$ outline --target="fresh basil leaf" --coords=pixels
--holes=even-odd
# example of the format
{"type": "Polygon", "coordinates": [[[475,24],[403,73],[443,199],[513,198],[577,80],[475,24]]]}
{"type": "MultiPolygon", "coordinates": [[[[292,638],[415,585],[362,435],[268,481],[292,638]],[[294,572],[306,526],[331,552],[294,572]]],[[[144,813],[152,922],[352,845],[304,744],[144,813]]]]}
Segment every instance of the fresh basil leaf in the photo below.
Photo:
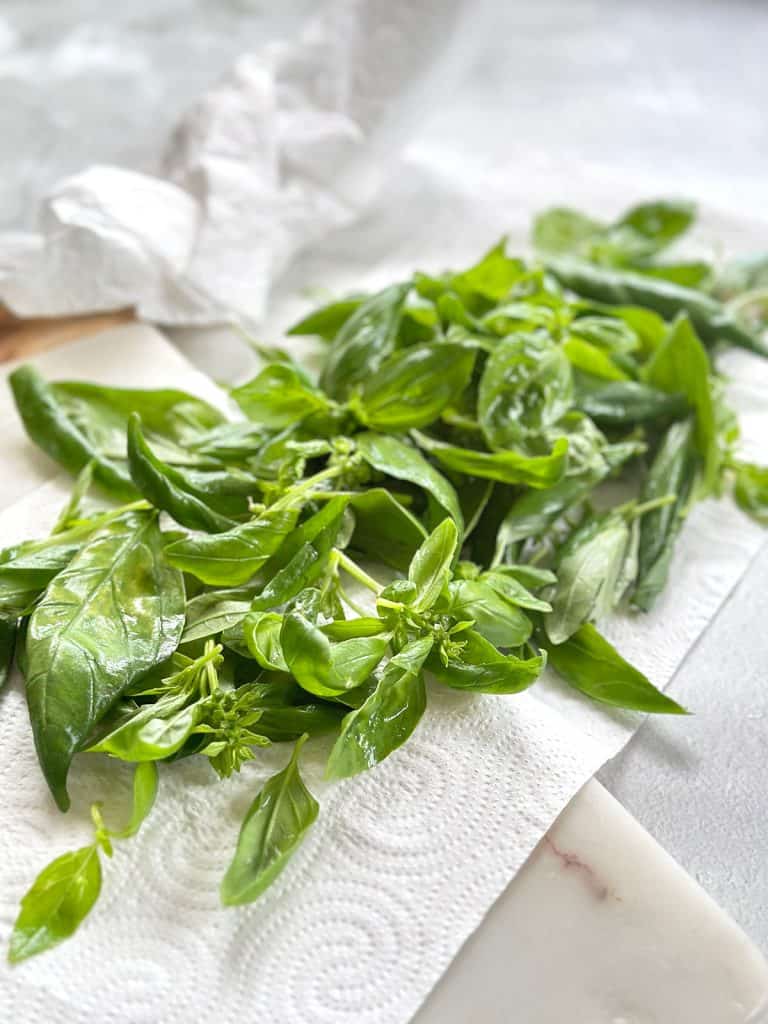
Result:
{"type": "Polygon", "coordinates": [[[479,422],[489,448],[503,450],[514,447],[524,447],[561,419],[571,405],[573,388],[571,369],[562,346],[537,335],[515,334],[501,340],[488,358],[479,383],[477,410],[479,422]]]}
{"type": "Polygon", "coordinates": [[[395,497],[391,492],[383,488],[373,488],[366,491],[350,494],[349,501],[355,515],[355,527],[350,543],[351,549],[375,560],[401,570],[406,570],[415,552],[426,537],[426,532],[421,524],[395,497]]]}
{"type": "Polygon", "coordinates": [[[302,842],[306,833],[317,817],[319,805],[306,787],[299,773],[298,760],[300,750],[306,739],[304,735],[296,744],[287,767],[268,780],[252,804],[242,825],[234,857],[222,881],[220,894],[222,903],[227,907],[252,902],[265,891],[285,867],[288,860],[302,842]]]}
{"type": "Polygon", "coordinates": [[[310,703],[312,704],[268,706],[259,705],[260,717],[258,721],[258,730],[273,742],[283,742],[296,740],[305,733],[310,736],[319,736],[338,731],[346,710],[338,705],[327,703],[310,703]]]}
{"type": "Polygon", "coordinates": [[[444,684],[455,689],[477,692],[499,694],[511,694],[520,692],[530,686],[540,674],[545,662],[542,655],[523,660],[514,655],[504,655],[478,632],[470,629],[458,635],[464,646],[459,655],[442,660],[434,648],[427,661],[427,668],[444,684]]]}
{"type": "Polygon", "coordinates": [[[710,378],[710,366],[707,354],[697,337],[687,316],[680,316],[672,325],[667,336],[650,360],[645,372],[648,383],[657,388],[668,393],[684,395],[696,416],[695,445],[705,464],[705,478],[708,488],[714,488],[719,468],[719,452],[710,378]]]}
{"type": "Polygon", "coordinates": [[[261,611],[253,611],[248,614],[243,624],[243,634],[248,650],[253,658],[264,668],[277,671],[288,672],[289,668],[283,653],[280,639],[283,622],[283,617],[280,613],[261,611]]]}
{"type": "MultiPolygon", "coordinates": [[[[533,590],[556,583],[556,576],[551,570],[528,564],[507,564],[494,566],[491,572],[495,582],[495,577],[501,575],[508,579],[512,578],[526,588],[533,590]]],[[[519,601],[521,607],[533,607],[533,605],[524,605],[519,601]]]]}
{"type": "Polygon", "coordinates": [[[0,691],[6,684],[12,667],[18,629],[18,624],[15,618],[8,619],[0,617],[0,691]]]}
{"type": "Polygon", "coordinates": [[[341,327],[329,348],[327,358],[321,379],[321,386],[328,395],[337,400],[345,400],[356,386],[362,384],[376,373],[381,365],[394,351],[403,307],[411,284],[399,284],[390,287],[366,299],[341,327]]]}
{"type": "Polygon", "coordinates": [[[519,647],[527,641],[532,631],[532,624],[525,614],[506,598],[502,590],[494,587],[490,580],[482,577],[477,580],[457,580],[450,584],[450,601],[447,611],[457,621],[474,621],[474,629],[497,647],[519,647]]]}
{"type": "Polygon", "coordinates": [[[282,363],[273,363],[264,367],[255,378],[231,390],[230,395],[248,418],[266,428],[277,430],[294,425],[313,413],[330,411],[335,405],[317,388],[313,386],[301,375],[296,367],[282,363]]]}
{"type": "Polygon", "coordinates": [[[607,352],[583,339],[572,335],[563,342],[562,349],[572,366],[584,373],[601,380],[618,381],[628,381],[630,376],[620,368],[607,352]]]}
{"type": "Polygon", "coordinates": [[[434,605],[445,589],[451,576],[451,571],[459,540],[456,525],[452,519],[444,519],[427,538],[415,553],[408,570],[408,579],[415,586],[416,590],[411,606],[417,612],[426,611],[434,605]]]}
{"type": "Polygon", "coordinates": [[[129,418],[127,436],[128,462],[131,476],[138,491],[157,508],[167,512],[180,524],[190,529],[218,533],[231,529],[235,524],[232,520],[217,513],[203,500],[186,488],[183,471],[163,462],[155,456],[142,434],[140,416],[134,412],[129,418]]]}
{"type": "Polygon", "coordinates": [[[589,523],[580,529],[570,543],[568,550],[556,565],[557,583],[551,601],[553,610],[544,620],[548,637],[553,644],[563,643],[583,624],[593,617],[600,618],[612,609],[616,586],[630,542],[630,527],[622,514],[612,514],[595,523],[589,523]]]}
{"type": "Polygon", "coordinates": [[[616,707],[661,714],[686,714],[685,709],[656,688],[640,671],[626,661],[592,624],[585,624],[564,643],[553,645],[544,643],[549,655],[549,662],[555,670],[570,686],[594,700],[616,707]]]}
{"type": "MultiPolygon", "coordinates": [[[[481,575],[481,580],[492,588],[508,602],[518,607],[541,612],[550,612],[552,608],[549,602],[534,596],[519,579],[515,569],[522,569],[525,576],[525,567],[499,567],[481,575]]],[[[554,583],[556,578],[553,574],[545,571],[545,583],[554,583]]],[[[534,586],[542,586],[541,577],[534,581],[534,586]]]]}
{"type": "Polygon", "coordinates": [[[359,308],[365,300],[365,296],[351,296],[330,303],[315,310],[287,329],[285,333],[290,336],[305,336],[314,335],[322,338],[327,341],[332,341],[344,325],[359,308]]]}
{"type": "Polygon", "coordinates": [[[490,303],[495,304],[506,297],[525,272],[525,267],[521,260],[506,255],[507,238],[503,238],[484,255],[479,262],[465,271],[451,276],[449,280],[449,287],[467,303],[472,312],[484,312],[483,307],[490,303]]]}
{"type": "Polygon", "coordinates": [[[666,583],[676,538],[682,526],[700,462],[694,447],[694,429],[691,420],[674,423],[666,433],[647,476],[641,498],[643,502],[672,494],[677,495],[675,503],[657,508],[643,516],[640,529],[638,576],[632,599],[635,606],[645,611],[650,610],[666,583]]]}
{"type": "Polygon", "coordinates": [[[110,732],[89,748],[89,752],[104,753],[121,760],[136,763],[150,763],[168,758],[181,749],[201,720],[204,710],[198,702],[190,703],[189,695],[183,692],[164,696],[154,703],[142,705],[118,723],[110,732]]]}
{"type": "Polygon", "coordinates": [[[541,456],[527,456],[514,451],[486,452],[454,446],[430,437],[414,430],[414,436],[421,447],[432,455],[448,469],[504,483],[525,485],[534,488],[549,488],[563,477],[566,469],[568,453],[568,440],[562,437],[555,442],[550,454],[541,456]]]}
{"type": "Polygon", "coordinates": [[[209,585],[236,586],[246,583],[272,556],[295,526],[299,511],[298,507],[275,507],[267,509],[250,522],[238,525],[225,532],[214,534],[197,534],[174,541],[165,548],[165,554],[171,565],[190,573],[209,585]]]}
{"type": "Polygon", "coordinates": [[[159,780],[157,768],[153,761],[137,765],[134,773],[133,784],[133,803],[131,816],[128,825],[122,830],[110,830],[109,835],[116,839],[126,839],[135,835],[152,810],[155,802],[159,780]]]}
{"type": "Polygon", "coordinates": [[[185,627],[181,640],[182,644],[188,643],[216,635],[242,622],[250,610],[253,591],[245,589],[206,591],[187,602],[185,627]]]}
{"type": "Polygon", "coordinates": [[[427,461],[418,449],[391,435],[372,432],[365,432],[355,436],[357,450],[371,467],[394,478],[420,487],[438,507],[453,518],[460,532],[463,528],[463,518],[456,491],[446,478],[427,461]]]}
{"type": "Polygon", "coordinates": [[[768,525],[768,468],[751,463],[739,462],[736,465],[736,473],[734,485],[734,497],[740,507],[749,515],[758,522],[764,525],[768,525]]]}
{"type": "Polygon", "coordinates": [[[85,518],[84,509],[85,501],[93,484],[95,464],[91,459],[78,474],[74,482],[71,494],[66,504],[62,509],[51,531],[52,536],[66,531],[78,521],[85,518]]]}
{"type": "Polygon", "coordinates": [[[683,395],[664,391],[639,382],[626,380],[613,382],[578,398],[578,408],[600,425],[608,427],[628,427],[643,423],[656,423],[685,416],[688,409],[687,401],[683,395]]]}
{"type": "Polygon", "coordinates": [[[154,513],[131,513],[117,519],[96,534],[54,579],[31,615],[26,640],[26,691],[37,751],[44,774],[59,806],[65,811],[70,804],[65,784],[72,757],[117,698],[142,675],[169,657],[177,647],[184,624],[184,589],[181,574],[164,561],[160,531],[154,513]]]}
{"type": "Polygon", "coordinates": [[[593,238],[602,234],[604,227],[601,223],[573,209],[561,207],[549,208],[537,215],[534,221],[532,233],[533,246],[540,252],[552,255],[567,255],[578,254],[589,258],[593,238]]]}
{"type": "Polygon", "coordinates": [[[688,230],[696,216],[696,205],[688,201],[671,200],[660,200],[638,204],[627,211],[617,223],[618,227],[629,227],[635,235],[643,239],[647,246],[643,255],[652,255],[665,248],[688,230]]]}
{"type": "Polygon", "coordinates": [[[363,704],[344,718],[340,734],[330,754],[326,771],[326,778],[335,779],[350,777],[378,764],[404,743],[412,735],[426,708],[426,692],[422,667],[432,646],[432,637],[410,641],[389,662],[373,692],[363,704]]]}
{"type": "Polygon", "coordinates": [[[687,261],[685,262],[663,263],[635,267],[639,272],[650,277],[660,278],[681,286],[706,292],[710,290],[714,276],[713,266],[703,261],[687,261]]]}
{"type": "Polygon", "coordinates": [[[43,869],[21,901],[21,907],[12,932],[8,956],[11,963],[17,963],[53,947],[74,933],[88,914],[99,895],[101,887],[101,870],[97,846],[91,845],[62,855],[43,869]]]}
{"type": "Polygon", "coordinates": [[[350,620],[334,620],[320,627],[322,631],[331,641],[345,640],[357,637],[366,637],[379,635],[387,631],[387,625],[380,618],[365,616],[361,616],[350,620]]]}
{"type": "Polygon", "coordinates": [[[456,401],[469,382],[475,359],[475,352],[464,344],[437,343],[414,346],[396,353],[383,362],[376,373],[369,376],[358,394],[353,396],[350,405],[360,421],[374,430],[396,432],[425,426],[433,422],[449,404],[456,401]]]}

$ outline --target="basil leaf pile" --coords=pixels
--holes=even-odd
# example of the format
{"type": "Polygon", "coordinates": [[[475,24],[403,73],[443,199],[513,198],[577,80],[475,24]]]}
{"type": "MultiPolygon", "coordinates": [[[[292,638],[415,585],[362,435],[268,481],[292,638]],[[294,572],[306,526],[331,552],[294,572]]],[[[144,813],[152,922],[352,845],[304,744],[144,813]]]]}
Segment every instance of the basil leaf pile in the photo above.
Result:
{"type": "Polygon", "coordinates": [[[291,759],[255,796],[220,888],[224,905],[256,900],[286,866],[320,811],[298,768],[318,754],[308,738],[327,735],[326,779],[346,779],[381,764],[411,738],[440,686],[473,694],[514,695],[533,686],[548,663],[575,695],[609,707],[670,715],[686,712],[616,651],[597,627],[619,608],[632,615],[651,609],[674,575],[676,540],[695,501],[730,490],[743,512],[768,524],[768,469],[739,457],[737,420],[726,404],[714,363],[720,346],[733,345],[766,355],[764,309],[758,303],[766,259],[735,264],[717,276],[703,263],[665,260],[666,249],[686,231],[696,213],[689,203],[661,200],[635,206],[609,224],[563,207],[544,212],[534,223],[535,262],[510,256],[504,239],[465,270],[418,274],[371,295],[356,293],[308,314],[287,333],[322,337],[325,357],[317,379],[277,347],[256,347],[266,364],[230,392],[239,420],[182,391],[120,389],[73,381],[47,382],[29,365],[9,378],[19,412],[31,440],[78,478],[51,535],[0,550],[0,687],[15,660],[22,671],[39,762],[59,808],[67,810],[71,764],[95,754],[135,765],[133,815],[123,830],[108,829],[94,804],[94,842],[53,860],[24,896],[8,954],[16,962],[71,936],[89,912],[101,888],[100,856],[135,833],[155,802],[158,764],[202,757],[222,779],[242,770],[271,743],[294,743],[291,759]]]}

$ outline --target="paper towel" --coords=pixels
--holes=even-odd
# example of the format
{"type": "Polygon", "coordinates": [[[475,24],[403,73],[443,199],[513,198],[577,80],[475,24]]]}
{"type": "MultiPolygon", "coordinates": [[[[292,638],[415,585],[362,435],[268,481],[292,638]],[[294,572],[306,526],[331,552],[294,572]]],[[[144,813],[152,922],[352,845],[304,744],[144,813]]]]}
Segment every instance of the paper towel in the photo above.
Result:
{"type": "MultiPolygon", "coordinates": [[[[405,1024],[565,804],[602,763],[625,743],[641,717],[597,707],[547,678],[515,697],[471,696],[432,686],[427,714],[409,743],[371,773],[333,786],[321,781],[327,743],[310,744],[303,769],[309,786],[321,802],[321,814],[308,839],[275,885],[255,905],[228,911],[218,905],[217,886],[231,856],[242,817],[262,781],[286,761],[286,748],[276,744],[231,780],[219,783],[208,764],[184,762],[162,769],[157,806],[137,837],[118,846],[114,860],[105,864],[103,895],[75,937],[48,955],[13,968],[0,966],[0,1018],[22,1023],[180,1024],[192,1016],[232,1024],[251,1019],[293,1024],[405,1024]]],[[[90,840],[89,802],[105,798],[109,822],[126,815],[131,774],[124,766],[97,756],[78,758],[72,773],[73,811],[63,816],[56,810],[38,769],[20,682],[16,679],[0,700],[0,786],[4,794],[0,824],[0,944],[7,941],[20,897],[45,862],[90,840]]],[[[669,593],[652,615],[613,622],[611,630],[658,684],[665,685],[764,541],[763,533],[728,502],[697,506],[677,547],[669,593]]],[[[37,359],[44,372],[60,377],[78,374],[113,383],[171,383],[210,396],[212,387],[149,328],[128,327],[37,359]]],[[[67,493],[66,480],[44,461],[38,463],[41,484],[0,516],[0,544],[37,534],[52,522],[67,493]]],[[[741,354],[729,361],[734,397],[744,412],[749,444],[763,449],[768,438],[767,364],[741,354]]],[[[8,418],[8,397],[3,395],[2,422],[8,418]]]]}

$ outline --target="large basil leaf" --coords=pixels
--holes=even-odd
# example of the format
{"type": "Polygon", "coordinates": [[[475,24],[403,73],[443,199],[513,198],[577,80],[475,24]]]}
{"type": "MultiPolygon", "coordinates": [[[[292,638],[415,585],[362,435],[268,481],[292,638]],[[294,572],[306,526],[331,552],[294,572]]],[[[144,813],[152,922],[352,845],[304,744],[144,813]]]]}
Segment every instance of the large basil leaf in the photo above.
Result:
{"type": "Polygon", "coordinates": [[[222,902],[226,907],[255,901],[274,880],[284,868],[288,860],[302,842],[307,831],[317,817],[319,805],[306,787],[299,773],[298,762],[299,753],[306,739],[305,735],[296,744],[287,767],[268,780],[252,804],[243,822],[234,857],[222,881],[220,892],[222,902]]]}
{"type": "Polygon", "coordinates": [[[273,363],[264,367],[255,378],[231,391],[231,396],[249,419],[267,428],[277,430],[294,425],[313,413],[326,412],[334,405],[323,393],[302,376],[297,367],[283,363],[273,363]]]}
{"type": "Polygon", "coordinates": [[[487,361],[479,383],[477,410],[478,419],[489,447],[493,449],[523,448],[562,418],[571,405],[573,388],[570,364],[561,346],[539,335],[516,334],[501,340],[487,361]]]}
{"type": "Polygon", "coordinates": [[[399,324],[406,297],[410,288],[409,283],[392,286],[365,300],[346,321],[336,335],[330,347],[321,379],[321,386],[326,393],[338,400],[345,400],[354,388],[376,374],[382,363],[395,349],[399,324]]]}
{"type": "Polygon", "coordinates": [[[349,501],[355,515],[355,527],[350,543],[351,548],[374,560],[401,570],[406,570],[415,552],[426,537],[426,532],[421,524],[396,498],[391,492],[383,488],[373,488],[368,490],[349,494],[349,501]]]}
{"type": "Polygon", "coordinates": [[[362,705],[344,718],[340,734],[329,756],[326,772],[328,778],[344,778],[354,775],[378,764],[408,739],[416,728],[426,708],[426,692],[422,667],[433,644],[432,637],[410,641],[390,660],[374,691],[362,705]]]}
{"type": "Polygon", "coordinates": [[[514,451],[486,452],[454,446],[427,436],[418,431],[414,431],[414,436],[421,447],[431,454],[448,469],[504,483],[525,485],[534,488],[547,488],[558,482],[565,473],[568,455],[568,441],[565,437],[556,440],[549,455],[529,456],[514,451]]]}
{"type": "Polygon", "coordinates": [[[362,423],[375,430],[397,432],[428,425],[437,419],[446,406],[456,401],[469,382],[476,354],[468,345],[446,343],[418,345],[396,353],[382,363],[377,372],[370,375],[350,403],[353,410],[362,423]]]}
{"type": "Polygon", "coordinates": [[[496,588],[489,582],[481,578],[476,580],[459,580],[450,584],[450,600],[448,610],[452,617],[459,621],[474,621],[474,629],[497,647],[519,647],[527,641],[532,631],[532,624],[526,615],[505,597],[500,588],[496,588]]]}
{"type": "Polygon", "coordinates": [[[213,535],[197,534],[174,541],[165,548],[168,561],[176,567],[192,574],[208,585],[238,586],[247,582],[279,548],[285,538],[294,528],[299,512],[298,507],[274,507],[266,510],[254,519],[224,532],[213,535]]]}
{"type": "Polygon", "coordinates": [[[26,678],[27,696],[38,755],[49,786],[59,806],[64,810],[70,805],[65,784],[72,757],[104,714],[125,690],[148,670],[171,656],[179,641],[184,623],[184,589],[182,575],[163,560],[162,540],[155,513],[132,513],[114,521],[90,539],[71,563],[54,578],[30,619],[26,640],[26,678]]]}
{"type": "Polygon", "coordinates": [[[585,624],[564,643],[553,645],[544,643],[549,655],[549,663],[570,686],[594,700],[616,707],[653,713],[672,714],[686,714],[685,709],[660,691],[637,669],[626,661],[598,631],[592,624],[585,624]]]}

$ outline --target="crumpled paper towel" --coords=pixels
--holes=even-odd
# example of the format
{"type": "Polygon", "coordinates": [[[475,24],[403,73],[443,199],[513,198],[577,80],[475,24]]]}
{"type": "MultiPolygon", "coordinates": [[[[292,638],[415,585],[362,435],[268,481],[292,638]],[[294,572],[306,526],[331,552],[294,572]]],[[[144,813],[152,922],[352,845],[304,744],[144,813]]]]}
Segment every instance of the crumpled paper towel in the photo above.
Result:
{"type": "Polygon", "coordinates": [[[259,320],[271,285],[297,252],[330,231],[352,221],[374,196],[429,96],[445,87],[472,51],[471,41],[484,1],[470,5],[463,0],[333,0],[309,23],[298,42],[269,44],[259,53],[242,57],[227,77],[211,90],[180,124],[170,142],[162,178],[108,166],[96,166],[59,183],[41,205],[37,232],[0,235],[0,299],[21,316],[55,316],[135,307],[140,318],[166,324],[205,324],[234,318],[259,320]]]}
{"type": "MultiPolygon", "coordinates": [[[[102,897],[76,936],[53,952],[14,968],[0,963],[0,1020],[57,1024],[186,1024],[192,1017],[228,1024],[262,1020],[284,1024],[406,1024],[554,819],[583,783],[628,739],[641,717],[598,707],[549,678],[515,697],[474,696],[433,687],[427,713],[411,741],[372,772],[333,786],[322,781],[324,743],[309,744],[302,767],[322,812],[303,846],[274,886],[253,906],[223,911],[216,889],[234,848],[240,820],[262,781],[286,761],[286,748],[275,744],[231,781],[217,782],[208,764],[184,762],[162,769],[158,803],[137,837],[117,845],[114,860],[105,864],[102,897]]],[[[17,678],[0,698],[0,789],[0,945],[6,944],[21,896],[39,869],[56,855],[90,841],[88,804],[106,797],[109,822],[126,818],[131,772],[99,756],[79,758],[72,772],[73,811],[57,813],[37,765],[21,684],[17,678]]],[[[658,684],[665,685],[764,542],[764,534],[729,502],[707,502],[695,508],[679,542],[671,570],[672,585],[652,615],[614,620],[609,632],[658,684]]],[[[43,372],[135,386],[173,384],[211,397],[213,387],[151,329],[132,325],[37,359],[43,372]]],[[[28,477],[21,500],[0,515],[0,546],[49,529],[69,490],[66,478],[38,456],[36,481],[28,477]]],[[[768,439],[768,365],[743,353],[728,358],[732,400],[743,410],[747,452],[764,451],[768,439]]],[[[33,453],[2,392],[0,421],[14,450],[33,453]]]]}

